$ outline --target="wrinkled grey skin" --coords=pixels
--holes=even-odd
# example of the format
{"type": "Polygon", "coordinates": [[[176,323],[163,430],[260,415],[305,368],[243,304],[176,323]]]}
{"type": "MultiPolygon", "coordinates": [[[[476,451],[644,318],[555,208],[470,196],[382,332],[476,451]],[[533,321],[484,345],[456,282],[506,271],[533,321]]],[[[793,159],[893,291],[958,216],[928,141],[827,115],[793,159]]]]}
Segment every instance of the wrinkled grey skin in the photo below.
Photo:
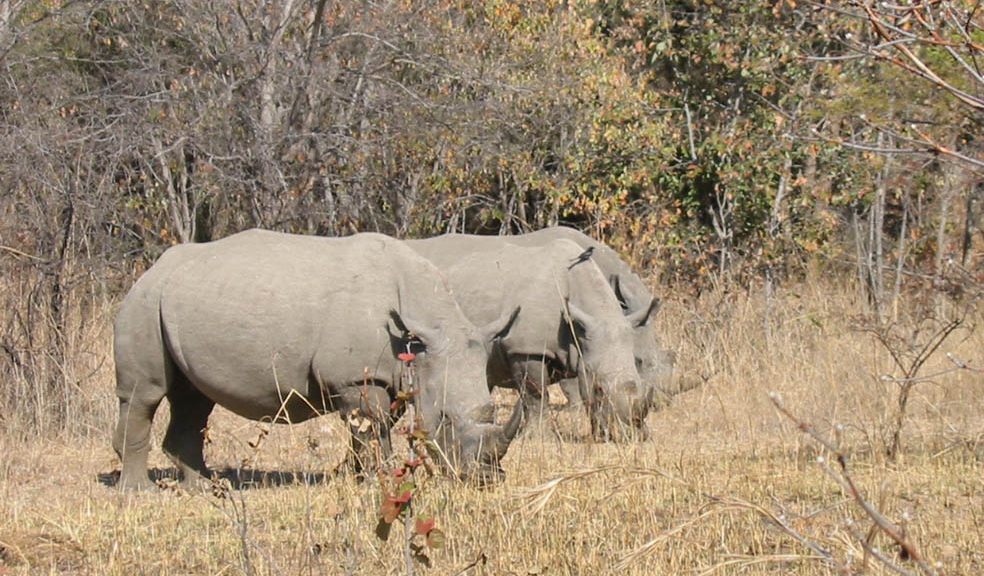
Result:
{"type": "MultiPolygon", "coordinates": [[[[519,305],[523,311],[507,337],[498,344],[503,356],[493,354],[489,369],[489,384],[532,390],[540,395],[549,383],[577,374],[581,394],[587,399],[595,437],[609,438],[617,435],[625,423],[640,428],[648,410],[648,398],[637,370],[633,353],[633,331],[605,277],[591,259],[571,265],[584,250],[568,240],[558,240],[541,246],[521,247],[487,237],[445,235],[427,239],[406,241],[409,246],[429,259],[445,272],[455,297],[472,322],[481,323],[519,305]],[[475,246],[485,243],[489,249],[481,250],[475,246]]],[[[651,308],[642,312],[648,317],[651,308]]],[[[636,321],[646,322],[641,316],[636,321]]]]}
{"type": "MultiPolygon", "coordinates": [[[[653,295],[646,284],[616,252],[606,245],[575,229],[563,226],[553,226],[536,231],[519,235],[498,237],[504,241],[523,246],[538,246],[560,239],[572,240],[583,249],[594,248],[591,257],[609,281],[627,316],[636,315],[653,304],[653,295]]],[[[654,322],[645,322],[634,326],[634,351],[640,375],[648,385],[651,403],[655,409],[660,407],[672,397],[695,387],[697,382],[683,380],[674,372],[676,353],[661,346],[654,322]]],[[[579,402],[576,383],[568,382],[560,382],[569,400],[574,404],[579,402]]]]}
{"type": "Polygon", "coordinates": [[[116,318],[114,343],[120,416],[112,445],[123,461],[119,486],[133,490],[150,486],[146,469],[152,417],[162,399],[168,397],[172,416],[162,445],[188,482],[208,475],[203,456],[203,431],[215,403],[249,419],[296,423],[335,410],[349,424],[356,469],[369,467],[376,438],[384,455],[389,451],[390,404],[400,384],[402,363],[395,357],[410,345],[417,354],[414,371],[422,424],[440,446],[448,464],[463,477],[500,476],[498,462],[518,428],[522,410],[519,406],[507,426],[493,424],[494,409],[485,376],[492,341],[506,334],[518,311],[508,310],[478,329],[464,316],[437,270],[403,243],[379,234],[360,234],[345,238],[318,238],[252,230],[207,244],[182,245],[171,248],[133,285],[116,318]]]}

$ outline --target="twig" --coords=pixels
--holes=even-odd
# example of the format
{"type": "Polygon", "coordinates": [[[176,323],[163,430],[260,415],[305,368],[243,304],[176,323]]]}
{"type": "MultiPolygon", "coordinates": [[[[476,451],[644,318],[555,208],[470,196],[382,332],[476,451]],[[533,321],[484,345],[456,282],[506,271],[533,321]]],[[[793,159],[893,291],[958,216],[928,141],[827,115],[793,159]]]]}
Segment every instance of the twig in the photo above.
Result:
{"type": "Polygon", "coordinates": [[[453,573],[452,576],[462,576],[473,569],[479,566],[479,565],[484,566],[487,562],[488,558],[484,551],[480,551],[476,558],[459,570],[453,573]]]}
{"type": "Polygon", "coordinates": [[[526,514],[537,514],[543,509],[561,485],[603,473],[617,471],[619,477],[634,476],[648,476],[666,479],[699,496],[707,501],[700,512],[687,520],[659,534],[643,544],[625,553],[613,567],[617,570],[622,570],[643,558],[654,553],[663,542],[708,518],[718,514],[734,511],[751,511],[770,524],[812,552],[812,555],[796,557],[802,559],[813,559],[821,561],[837,570],[845,571],[845,565],[819,544],[795,530],[782,517],[759,505],[738,498],[712,495],[698,490],[691,484],[664,471],[655,468],[627,467],[613,465],[579,470],[556,477],[541,485],[523,492],[521,496],[529,501],[524,506],[526,514]]]}
{"type": "Polygon", "coordinates": [[[822,560],[823,558],[812,556],[807,556],[792,554],[772,554],[768,555],[734,555],[724,560],[702,572],[697,576],[707,576],[725,568],[739,567],[743,568],[759,564],[776,563],[787,563],[808,560],[822,560]]]}
{"type": "Polygon", "coordinates": [[[784,533],[792,538],[815,554],[815,558],[835,567],[840,567],[840,563],[836,561],[830,552],[811,540],[807,538],[794,529],[781,517],[771,512],[762,506],[737,498],[720,498],[721,502],[732,508],[751,510],[784,533]]]}
{"type": "Polygon", "coordinates": [[[728,508],[713,508],[704,511],[695,516],[672,528],[663,532],[642,545],[634,549],[622,556],[614,566],[615,571],[624,570],[642,558],[653,553],[657,546],[671,537],[710,517],[726,511],[728,508]]]}
{"type": "Polygon", "coordinates": [[[518,496],[527,501],[523,506],[523,513],[530,515],[535,515],[541,512],[560,486],[567,483],[621,468],[616,465],[610,465],[594,468],[585,468],[556,477],[536,487],[524,490],[518,496]]]}
{"type": "Polygon", "coordinates": [[[881,551],[870,544],[869,539],[863,535],[850,525],[848,531],[860,544],[865,552],[880,562],[892,571],[903,576],[915,576],[914,573],[898,565],[886,557],[881,551]]]}
{"type": "Polygon", "coordinates": [[[945,355],[957,368],[964,370],[968,370],[974,372],[980,373],[984,373],[984,369],[980,368],[976,368],[971,366],[965,361],[957,357],[948,351],[945,355]]]}
{"type": "MultiPolygon", "coordinates": [[[[818,458],[818,462],[826,473],[840,485],[882,532],[895,542],[914,563],[919,567],[923,574],[935,576],[936,572],[916,547],[906,536],[902,528],[887,518],[863,497],[850,474],[846,455],[825,438],[819,434],[811,424],[799,418],[786,408],[778,394],[772,392],[769,397],[777,410],[795,424],[799,430],[807,434],[833,455],[839,466],[839,470],[835,470],[829,466],[823,458],[818,458]]],[[[877,559],[893,570],[902,573],[907,573],[904,569],[896,565],[883,556],[876,556],[877,559]]]]}
{"type": "Polygon", "coordinates": [[[16,256],[27,258],[38,262],[42,262],[46,261],[43,258],[30,254],[9,246],[4,245],[0,245],[0,249],[16,256]]]}

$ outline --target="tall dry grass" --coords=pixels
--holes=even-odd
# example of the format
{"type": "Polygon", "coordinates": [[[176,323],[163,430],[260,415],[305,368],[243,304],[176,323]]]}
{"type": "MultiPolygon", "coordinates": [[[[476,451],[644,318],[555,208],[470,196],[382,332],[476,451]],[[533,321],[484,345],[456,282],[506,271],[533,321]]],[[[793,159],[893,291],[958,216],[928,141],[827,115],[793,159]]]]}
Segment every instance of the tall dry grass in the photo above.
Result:
{"type": "MultiPolygon", "coordinates": [[[[859,320],[864,309],[851,288],[820,281],[784,289],[767,301],[761,289],[719,289],[694,300],[667,298],[658,320],[668,345],[678,349],[682,371],[706,382],[648,418],[652,441],[622,446],[590,442],[585,417],[551,410],[509,449],[506,483],[483,491],[441,477],[423,481],[416,508],[434,515],[447,536],[446,548],[430,552],[431,566],[416,566],[423,574],[834,574],[845,567],[857,573],[887,573],[872,551],[914,574],[919,570],[869,521],[841,487],[824,474],[816,459],[825,452],[771,405],[769,392],[778,392],[788,408],[837,443],[850,459],[854,480],[866,498],[903,527],[925,557],[945,574],[984,574],[984,376],[971,370],[944,371],[953,366],[946,353],[979,366],[984,334],[969,327],[956,332],[927,363],[925,374],[944,373],[915,387],[903,431],[903,452],[894,464],[884,456],[895,418],[898,384],[881,377],[896,372],[889,355],[859,320]]],[[[345,431],[335,416],[262,434],[262,427],[217,410],[210,427],[209,463],[243,489],[203,494],[169,491],[125,496],[108,487],[117,464],[108,443],[116,406],[111,375],[105,361],[78,387],[92,396],[76,408],[83,425],[59,436],[0,433],[0,574],[406,574],[398,526],[388,543],[374,538],[380,492],[376,484],[333,474],[346,445],[345,431]]],[[[110,304],[92,314],[83,350],[108,359],[110,304]]],[[[156,449],[150,465],[165,470],[170,465],[156,449]]],[[[161,410],[154,441],[159,445],[167,414],[161,410]]]]}
{"type": "Polygon", "coordinates": [[[106,383],[112,379],[113,366],[111,348],[112,318],[119,292],[119,280],[110,281],[93,271],[68,262],[59,272],[56,280],[49,264],[7,261],[0,267],[5,279],[0,285],[0,391],[0,420],[7,434],[25,437],[68,435],[72,437],[103,433],[107,417],[106,383]]]}

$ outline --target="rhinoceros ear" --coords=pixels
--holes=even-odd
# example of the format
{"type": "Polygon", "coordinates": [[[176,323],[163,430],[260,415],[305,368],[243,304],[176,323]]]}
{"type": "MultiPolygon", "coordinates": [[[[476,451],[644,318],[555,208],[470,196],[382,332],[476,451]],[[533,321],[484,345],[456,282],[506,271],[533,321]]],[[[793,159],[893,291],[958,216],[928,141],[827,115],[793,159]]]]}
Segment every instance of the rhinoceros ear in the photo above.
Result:
{"type": "Polygon", "coordinates": [[[518,317],[521,310],[521,306],[517,306],[513,311],[505,313],[497,319],[482,327],[480,331],[484,338],[485,342],[491,342],[497,339],[502,339],[507,337],[514,324],[518,317]]]}
{"type": "Polygon", "coordinates": [[[570,322],[580,325],[582,329],[586,329],[594,324],[595,320],[590,314],[581,309],[568,299],[565,302],[565,319],[570,322]]]}
{"type": "Polygon", "coordinates": [[[612,274],[609,278],[609,282],[614,293],[624,313],[627,309],[626,299],[620,285],[620,278],[618,274],[612,274]]]}
{"type": "Polygon", "coordinates": [[[661,306],[661,300],[654,296],[650,301],[649,305],[645,307],[632,312],[627,311],[625,315],[627,319],[634,328],[639,328],[645,326],[652,318],[661,306]]]}
{"type": "Polygon", "coordinates": [[[445,338],[443,332],[439,329],[430,326],[406,314],[402,314],[395,309],[391,309],[389,315],[398,330],[405,335],[411,335],[415,336],[427,347],[439,348],[443,346],[445,338]]]}

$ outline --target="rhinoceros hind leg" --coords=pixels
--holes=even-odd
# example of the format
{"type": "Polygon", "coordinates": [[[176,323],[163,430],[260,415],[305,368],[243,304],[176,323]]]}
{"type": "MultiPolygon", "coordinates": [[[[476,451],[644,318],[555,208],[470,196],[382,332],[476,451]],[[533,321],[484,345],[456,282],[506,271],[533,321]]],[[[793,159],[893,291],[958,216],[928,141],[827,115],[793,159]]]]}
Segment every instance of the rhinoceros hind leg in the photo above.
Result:
{"type": "Polygon", "coordinates": [[[124,490],[147,490],[155,487],[149,479],[147,462],[150,445],[150,435],[152,420],[159,402],[132,401],[120,398],[120,415],[112,442],[114,449],[122,461],[122,471],[117,485],[124,490]]]}
{"type": "Polygon", "coordinates": [[[178,468],[183,480],[186,485],[208,477],[208,472],[204,459],[204,432],[210,415],[215,405],[213,401],[202,394],[185,381],[173,385],[167,396],[170,404],[171,417],[164,439],[162,448],[178,468]]]}
{"type": "Polygon", "coordinates": [[[368,477],[384,462],[391,456],[390,426],[389,411],[391,399],[385,388],[378,386],[355,386],[344,390],[336,401],[341,416],[348,426],[352,440],[350,453],[345,464],[361,477],[368,477]]]}

